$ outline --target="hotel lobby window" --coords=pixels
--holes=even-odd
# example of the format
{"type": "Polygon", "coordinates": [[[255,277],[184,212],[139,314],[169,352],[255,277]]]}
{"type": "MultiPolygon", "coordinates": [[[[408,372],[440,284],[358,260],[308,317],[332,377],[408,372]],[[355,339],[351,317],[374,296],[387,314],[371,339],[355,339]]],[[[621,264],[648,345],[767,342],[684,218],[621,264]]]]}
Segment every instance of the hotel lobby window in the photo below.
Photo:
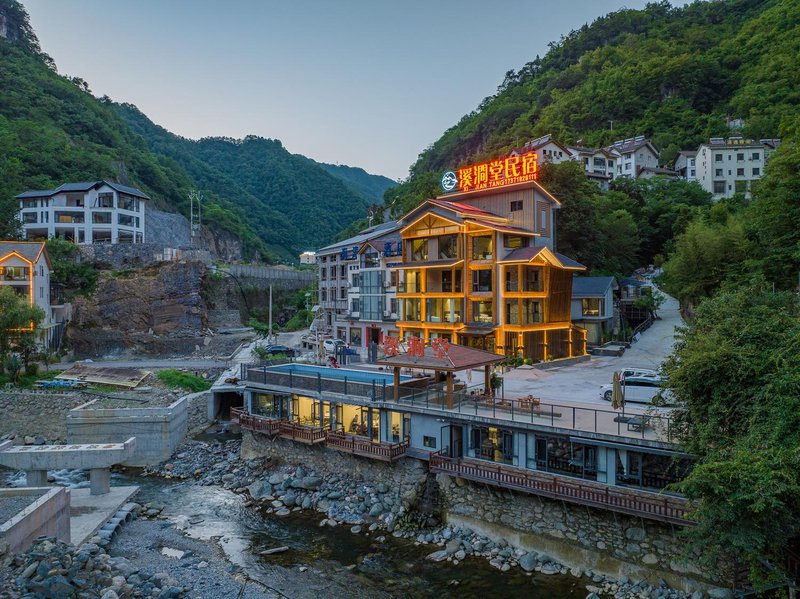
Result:
{"type": "Polygon", "coordinates": [[[493,256],[493,237],[489,235],[487,236],[477,236],[472,238],[473,247],[472,254],[472,260],[491,260],[493,256]]]}

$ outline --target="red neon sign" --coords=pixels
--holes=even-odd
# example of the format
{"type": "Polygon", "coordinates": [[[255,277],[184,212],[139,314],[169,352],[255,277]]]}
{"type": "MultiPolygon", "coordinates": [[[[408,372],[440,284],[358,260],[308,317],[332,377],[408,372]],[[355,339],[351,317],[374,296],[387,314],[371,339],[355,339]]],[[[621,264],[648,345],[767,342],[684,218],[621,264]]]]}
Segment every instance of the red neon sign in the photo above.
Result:
{"type": "Polygon", "coordinates": [[[516,155],[459,168],[457,172],[457,189],[462,192],[488,189],[537,180],[538,174],[537,154],[533,151],[520,155],[516,155]]]}

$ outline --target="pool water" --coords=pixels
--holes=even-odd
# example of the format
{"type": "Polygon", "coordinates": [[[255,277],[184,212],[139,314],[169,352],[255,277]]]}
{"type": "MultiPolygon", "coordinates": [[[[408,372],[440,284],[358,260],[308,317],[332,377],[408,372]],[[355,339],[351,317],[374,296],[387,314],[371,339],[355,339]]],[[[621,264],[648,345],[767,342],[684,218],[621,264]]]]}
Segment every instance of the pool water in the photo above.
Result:
{"type": "MultiPolygon", "coordinates": [[[[267,368],[268,371],[287,372],[303,376],[312,376],[316,377],[319,374],[323,379],[347,380],[352,382],[369,383],[393,385],[393,374],[338,368],[331,368],[319,366],[299,364],[284,364],[267,368]]],[[[405,376],[401,376],[399,380],[404,381],[411,380],[411,377],[405,376]]]]}

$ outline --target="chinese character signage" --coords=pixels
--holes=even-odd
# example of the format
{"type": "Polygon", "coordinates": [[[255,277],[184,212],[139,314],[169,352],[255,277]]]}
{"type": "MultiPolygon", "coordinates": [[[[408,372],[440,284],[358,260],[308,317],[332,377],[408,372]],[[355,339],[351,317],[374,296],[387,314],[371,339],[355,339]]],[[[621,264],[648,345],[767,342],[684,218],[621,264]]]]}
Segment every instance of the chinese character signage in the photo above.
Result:
{"type": "Polygon", "coordinates": [[[516,154],[503,158],[463,167],[455,171],[447,171],[440,181],[444,192],[463,192],[484,190],[537,180],[538,176],[538,169],[537,156],[535,152],[528,152],[522,155],[516,154]]]}

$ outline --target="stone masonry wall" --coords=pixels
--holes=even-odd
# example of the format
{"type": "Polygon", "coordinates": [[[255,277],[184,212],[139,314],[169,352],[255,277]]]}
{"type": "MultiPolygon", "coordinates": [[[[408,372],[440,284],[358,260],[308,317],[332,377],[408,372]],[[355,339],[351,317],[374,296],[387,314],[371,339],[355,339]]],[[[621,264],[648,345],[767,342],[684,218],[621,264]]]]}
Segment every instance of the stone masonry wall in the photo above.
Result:
{"type": "Polygon", "coordinates": [[[706,576],[682,558],[683,544],[677,534],[678,528],[652,521],[625,515],[473,483],[443,474],[437,474],[447,521],[468,524],[491,536],[517,537],[518,544],[529,549],[547,552],[568,566],[585,568],[617,577],[643,578],[655,583],[661,577],[675,588],[696,589],[695,580],[706,580],[706,576]]]}
{"type": "Polygon", "coordinates": [[[350,477],[367,481],[374,485],[382,482],[390,488],[399,490],[399,496],[406,502],[413,503],[421,493],[428,473],[427,465],[423,462],[413,459],[404,459],[392,464],[343,453],[317,446],[309,446],[278,438],[272,440],[263,435],[243,430],[242,435],[241,457],[245,460],[267,457],[279,464],[300,465],[314,470],[320,474],[345,474],[350,477]]]}

